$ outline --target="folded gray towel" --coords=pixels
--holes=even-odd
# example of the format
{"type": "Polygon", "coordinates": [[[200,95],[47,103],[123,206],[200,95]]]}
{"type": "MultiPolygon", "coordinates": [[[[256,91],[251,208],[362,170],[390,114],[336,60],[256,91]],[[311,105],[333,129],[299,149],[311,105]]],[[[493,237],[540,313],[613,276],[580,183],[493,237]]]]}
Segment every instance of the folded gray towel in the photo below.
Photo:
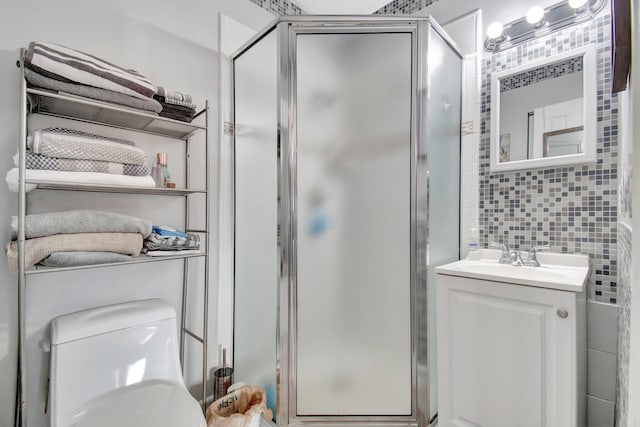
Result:
{"type": "MultiPolygon", "coordinates": [[[[60,234],[95,233],[137,233],[145,237],[151,235],[152,223],[147,220],[116,213],[84,210],[75,211],[68,211],[38,214],[27,215],[25,225],[25,238],[29,239],[60,234]]],[[[18,226],[17,217],[13,216],[11,220],[11,239],[16,241],[18,226]]]]}
{"type": "MultiPolygon", "coordinates": [[[[95,160],[77,159],[69,159],[45,156],[28,151],[26,154],[26,169],[47,170],[81,172],[94,172],[133,176],[145,176],[149,175],[148,166],[95,160]]],[[[17,160],[17,154],[13,158],[17,160]]]]}
{"type": "Polygon", "coordinates": [[[113,263],[129,261],[133,258],[130,256],[112,252],[56,252],[44,259],[40,264],[49,267],[67,267],[91,265],[113,263]]]}
{"type": "Polygon", "coordinates": [[[141,99],[125,94],[95,87],[61,81],[53,79],[26,68],[25,71],[25,78],[31,85],[42,88],[87,98],[125,106],[135,109],[142,110],[146,113],[156,114],[162,111],[162,105],[156,100],[151,98],[145,99],[141,99]]]}
{"type": "Polygon", "coordinates": [[[27,146],[34,153],[51,157],[73,159],[94,160],[142,165],[146,164],[146,156],[144,151],[136,147],[131,142],[115,139],[64,128],[47,128],[33,131],[27,139],[27,146]]]}

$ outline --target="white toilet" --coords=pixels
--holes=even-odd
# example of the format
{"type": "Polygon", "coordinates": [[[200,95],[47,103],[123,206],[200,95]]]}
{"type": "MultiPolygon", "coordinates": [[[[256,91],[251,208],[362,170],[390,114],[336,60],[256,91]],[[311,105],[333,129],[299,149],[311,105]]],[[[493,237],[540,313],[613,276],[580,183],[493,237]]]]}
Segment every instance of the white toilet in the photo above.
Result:
{"type": "Polygon", "coordinates": [[[51,326],[50,411],[52,427],[108,427],[148,426],[159,427],[205,427],[206,423],[199,404],[184,387],[179,361],[175,310],[163,300],[154,299],[102,307],[60,317],[53,320],[51,326]]]}

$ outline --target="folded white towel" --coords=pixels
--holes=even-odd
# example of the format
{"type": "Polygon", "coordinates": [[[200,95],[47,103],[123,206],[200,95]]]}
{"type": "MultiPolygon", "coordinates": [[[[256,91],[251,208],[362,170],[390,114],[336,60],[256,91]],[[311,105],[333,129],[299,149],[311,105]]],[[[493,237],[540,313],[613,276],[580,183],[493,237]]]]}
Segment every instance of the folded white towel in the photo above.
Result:
{"type": "MultiPolygon", "coordinates": [[[[134,176],[118,175],[94,172],[74,172],[30,169],[26,171],[26,179],[46,182],[50,182],[70,184],[88,184],[138,187],[155,187],[155,182],[151,176],[134,176]]],[[[10,191],[18,193],[18,184],[19,172],[18,168],[12,168],[7,173],[5,179],[10,191]]],[[[33,184],[27,184],[27,191],[31,191],[37,187],[33,184]]]]}

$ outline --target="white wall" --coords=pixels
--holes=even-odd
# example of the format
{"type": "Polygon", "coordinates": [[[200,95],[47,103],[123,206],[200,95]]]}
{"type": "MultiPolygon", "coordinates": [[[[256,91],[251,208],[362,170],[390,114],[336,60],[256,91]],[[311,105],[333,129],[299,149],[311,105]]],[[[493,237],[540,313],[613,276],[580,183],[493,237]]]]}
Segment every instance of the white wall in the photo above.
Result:
{"type": "MultiPolygon", "coordinates": [[[[479,190],[479,165],[478,150],[480,138],[480,110],[482,42],[481,38],[483,22],[482,12],[478,10],[442,25],[445,30],[463,52],[463,68],[464,78],[462,90],[462,122],[461,145],[461,203],[460,234],[461,256],[466,257],[468,239],[470,235],[470,227],[478,228],[479,208],[478,194],[479,190]]],[[[432,336],[435,337],[435,328],[432,336]]],[[[435,346],[430,347],[435,351],[435,346]]],[[[427,8],[422,11],[430,10],[427,8]]]]}
{"type": "MultiPolygon", "coordinates": [[[[164,0],[85,2],[79,0],[39,1],[2,0],[0,20],[0,142],[0,170],[7,170],[18,143],[18,107],[19,71],[15,66],[19,49],[33,40],[51,41],[89,52],[118,64],[138,70],[159,84],[191,93],[200,107],[208,98],[213,106],[211,139],[212,189],[217,188],[218,134],[217,112],[218,98],[218,13],[222,12],[247,26],[257,30],[272,20],[273,16],[247,0],[194,0],[179,2],[164,0]]],[[[97,269],[74,273],[40,275],[29,281],[30,312],[38,316],[29,327],[31,334],[29,342],[33,354],[31,372],[40,373],[30,381],[34,397],[41,397],[47,359],[37,351],[40,339],[45,336],[49,316],[92,306],[159,295],[175,303],[178,299],[174,286],[179,283],[181,263],[156,263],[115,269],[97,269]],[[124,276],[134,282],[135,286],[125,286],[124,276]]],[[[0,260],[0,425],[9,426],[13,424],[17,344],[17,277],[9,273],[4,255],[0,260]]],[[[50,205],[54,211],[76,206],[110,210],[146,216],[157,222],[181,222],[181,215],[172,213],[175,202],[151,198],[137,199],[131,196],[85,195],[42,192],[31,196],[30,206],[39,211],[50,205]]],[[[216,325],[216,230],[213,229],[211,284],[210,365],[217,364],[216,325]]],[[[8,236],[9,216],[17,214],[17,197],[2,184],[0,188],[0,235],[8,236]]],[[[175,150],[174,159],[180,156],[182,148],[173,148],[165,139],[162,143],[144,136],[139,142],[148,152],[175,150]]],[[[43,401],[39,400],[30,409],[30,426],[46,425],[46,418],[41,417],[43,401]]],[[[216,224],[217,199],[212,200],[212,224],[216,224]]]]}

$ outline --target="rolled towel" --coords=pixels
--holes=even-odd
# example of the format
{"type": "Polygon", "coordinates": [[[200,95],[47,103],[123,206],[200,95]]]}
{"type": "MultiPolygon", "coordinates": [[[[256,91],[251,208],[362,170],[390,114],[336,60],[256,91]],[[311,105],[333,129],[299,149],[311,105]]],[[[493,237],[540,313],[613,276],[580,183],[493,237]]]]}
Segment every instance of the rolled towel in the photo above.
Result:
{"type": "MultiPolygon", "coordinates": [[[[117,213],[85,210],[68,211],[26,215],[25,238],[29,239],[60,234],[95,233],[138,233],[144,238],[151,235],[152,223],[148,220],[117,213]]],[[[18,219],[15,215],[11,217],[11,240],[16,240],[18,231],[18,219]]]]}
{"type": "Polygon", "coordinates": [[[70,83],[77,83],[109,90],[144,99],[152,97],[156,92],[155,86],[144,76],[137,71],[121,67],[92,55],[56,44],[47,42],[30,42],[24,60],[27,67],[47,77],[70,83]]]}
{"type": "MultiPolygon", "coordinates": [[[[136,233],[82,233],[78,234],[62,234],[25,240],[24,245],[25,269],[40,262],[52,254],[58,252],[112,252],[135,256],[139,255],[142,248],[143,239],[141,235],[136,233]]],[[[11,271],[15,273],[18,269],[18,242],[11,242],[5,247],[11,271]]]]}
{"type": "Polygon", "coordinates": [[[43,260],[40,264],[47,267],[67,267],[91,265],[125,262],[131,260],[131,256],[110,252],[56,252],[43,260]]]}
{"type": "Polygon", "coordinates": [[[168,89],[162,86],[157,87],[156,96],[164,98],[167,103],[178,103],[181,105],[186,105],[195,107],[191,95],[168,89]]]}

